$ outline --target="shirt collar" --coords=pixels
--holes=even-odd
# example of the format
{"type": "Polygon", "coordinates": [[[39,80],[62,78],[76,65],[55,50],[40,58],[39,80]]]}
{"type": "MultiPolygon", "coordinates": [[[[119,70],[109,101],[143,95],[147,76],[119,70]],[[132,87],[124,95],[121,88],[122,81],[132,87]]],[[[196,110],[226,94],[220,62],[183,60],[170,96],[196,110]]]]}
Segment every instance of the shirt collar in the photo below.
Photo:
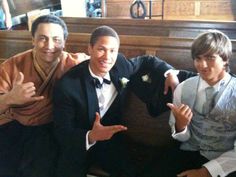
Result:
{"type": "MultiPolygon", "coordinates": [[[[219,92],[220,87],[221,87],[227,84],[229,81],[231,77],[229,73],[226,73],[224,77],[225,78],[223,78],[213,86],[217,92],[218,90],[219,92]]],[[[210,85],[204,80],[200,77],[200,81],[199,86],[200,90],[203,89],[207,88],[205,87],[210,87],[210,85]]]]}
{"type": "Polygon", "coordinates": [[[103,78],[104,78],[110,81],[111,80],[110,77],[109,71],[108,73],[105,73],[107,74],[103,77],[101,77],[94,74],[91,69],[90,65],[88,65],[89,69],[89,71],[92,77],[96,78],[101,82],[99,83],[103,83],[103,78]]]}

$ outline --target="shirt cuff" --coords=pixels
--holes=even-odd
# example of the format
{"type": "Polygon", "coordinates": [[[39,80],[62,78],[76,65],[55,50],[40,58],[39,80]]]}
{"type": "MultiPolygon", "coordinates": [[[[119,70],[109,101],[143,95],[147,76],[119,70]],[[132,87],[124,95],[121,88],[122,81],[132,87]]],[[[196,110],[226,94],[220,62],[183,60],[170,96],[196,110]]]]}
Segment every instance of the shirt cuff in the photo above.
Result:
{"type": "Polygon", "coordinates": [[[173,138],[178,140],[182,142],[187,141],[188,140],[190,136],[190,131],[189,133],[187,126],[183,131],[176,133],[175,127],[174,129],[172,126],[172,133],[173,131],[172,136],[173,138]]]}
{"type": "Polygon", "coordinates": [[[164,77],[168,77],[166,76],[170,73],[176,75],[180,74],[179,73],[179,70],[170,69],[168,70],[164,73],[164,77]]]}
{"type": "Polygon", "coordinates": [[[95,142],[90,144],[88,139],[88,135],[90,131],[89,130],[86,134],[86,150],[88,151],[92,146],[96,144],[96,140],[95,142]]]}
{"type": "Polygon", "coordinates": [[[219,163],[215,160],[212,160],[208,162],[203,165],[208,170],[212,177],[225,177],[226,175],[223,170],[219,163]]]}

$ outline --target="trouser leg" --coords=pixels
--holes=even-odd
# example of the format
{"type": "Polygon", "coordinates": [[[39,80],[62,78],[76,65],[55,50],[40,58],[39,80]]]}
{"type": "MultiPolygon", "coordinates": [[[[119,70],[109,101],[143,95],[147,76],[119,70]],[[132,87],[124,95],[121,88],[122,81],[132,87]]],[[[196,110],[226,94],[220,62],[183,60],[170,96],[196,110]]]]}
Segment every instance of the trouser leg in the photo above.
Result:
{"type": "Polygon", "coordinates": [[[156,157],[150,162],[152,163],[147,164],[142,174],[143,177],[175,177],[180,173],[186,170],[201,168],[202,164],[206,163],[208,161],[205,157],[201,156],[199,152],[197,151],[185,151],[181,150],[178,148],[174,148],[162,153],[162,155],[156,157]]]}
{"type": "Polygon", "coordinates": [[[22,155],[24,140],[23,136],[24,132],[23,126],[18,123],[19,122],[13,121],[6,124],[0,126],[0,175],[1,177],[5,177],[9,176],[10,177],[17,177],[17,174],[22,155]]]}

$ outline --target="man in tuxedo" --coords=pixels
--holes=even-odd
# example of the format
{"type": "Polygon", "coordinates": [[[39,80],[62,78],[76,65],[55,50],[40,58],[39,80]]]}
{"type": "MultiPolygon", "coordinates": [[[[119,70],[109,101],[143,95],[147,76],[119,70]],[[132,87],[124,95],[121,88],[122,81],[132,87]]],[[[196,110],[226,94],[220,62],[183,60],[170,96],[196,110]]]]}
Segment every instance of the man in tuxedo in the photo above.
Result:
{"type": "MultiPolygon", "coordinates": [[[[113,176],[120,176],[120,175],[132,177],[136,175],[136,171],[130,162],[124,146],[122,132],[128,129],[122,125],[122,108],[127,89],[128,88],[134,91],[145,103],[151,95],[146,96],[142,93],[148,92],[146,89],[150,88],[154,90],[155,86],[164,81],[164,73],[172,67],[163,61],[153,56],[142,56],[127,60],[122,54],[118,54],[119,46],[120,42],[118,34],[111,28],[107,26],[102,26],[95,29],[91,36],[88,48],[89,55],[91,56],[90,60],[86,61],[75,67],[65,74],[56,85],[54,89],[53,100],[54,106],[55,134],[60,146],[60,154],[58,160],[58,166],[57,173],[58,177],[85,177],[91,162],[96,162],[113,176]]],[[[176,75],[168,74],[167,80],[174,85],[179,82],[176,75]]]]}

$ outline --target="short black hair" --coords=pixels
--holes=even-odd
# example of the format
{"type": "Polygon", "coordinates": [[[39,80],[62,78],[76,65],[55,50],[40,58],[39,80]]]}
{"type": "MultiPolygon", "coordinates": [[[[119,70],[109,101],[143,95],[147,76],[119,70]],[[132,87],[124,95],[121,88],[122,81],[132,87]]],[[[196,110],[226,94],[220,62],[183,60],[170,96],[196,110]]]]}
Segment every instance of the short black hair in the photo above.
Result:
{"type": "Polygon", "coordinates": [[[36,19],[34,20],[32,24],[31,33],[34,38],[35,34],[35,33],[37,29],[39,24],[44,23],[51,23],[60,25],[62,27],[64,34],[64,39],[66,39],[68,35],[68,30],[66,25],[64,21],[60,18],[54,15],[44,15],[40,16],[36,19]]]}
{"type": "Polygon", "coordinates": [[[107,26],[103,25],[105,26],[100,26],[95,29],[92,33],[90,39],[90,45],[93,46],[94,46],[96,42],[97,42],[100,37],[106,36],[110,36],[116,38],[119,44],[120,44],[120,40],[118,35],[116,31],[112,28],[108,26],[107,26]]]}

